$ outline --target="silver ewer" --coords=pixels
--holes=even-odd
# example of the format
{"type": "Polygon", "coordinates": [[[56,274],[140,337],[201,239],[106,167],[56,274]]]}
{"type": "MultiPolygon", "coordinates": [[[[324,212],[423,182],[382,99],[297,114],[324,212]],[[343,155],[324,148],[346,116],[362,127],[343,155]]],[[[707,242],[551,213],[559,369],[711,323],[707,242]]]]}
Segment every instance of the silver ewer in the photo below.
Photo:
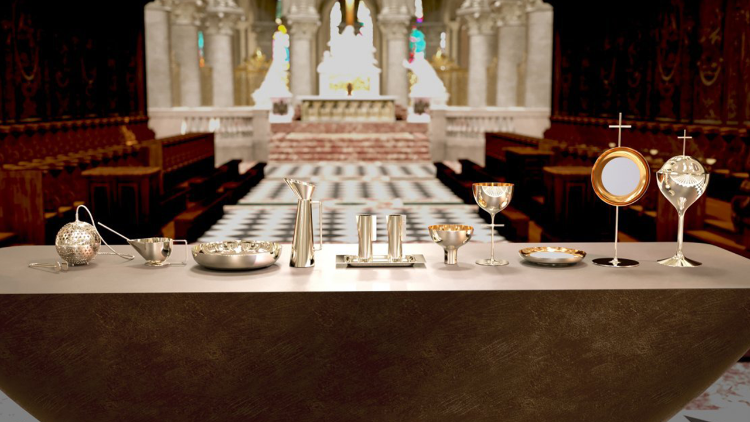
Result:
{"type": "Polygon", "coordinates": [[[316,187],[314,183],[286,178],[284,180],[298,199],[290,261],[290,266],[296,268],[305,268],[315,266],[314,252],[322,249],[323,240],[322,217],[323,210],[321,201],[312,201],[312,195],[316,187]],[[319,249],[315,249],[313,230],[312,205],[317,203],[319,210],[319,249]]]}

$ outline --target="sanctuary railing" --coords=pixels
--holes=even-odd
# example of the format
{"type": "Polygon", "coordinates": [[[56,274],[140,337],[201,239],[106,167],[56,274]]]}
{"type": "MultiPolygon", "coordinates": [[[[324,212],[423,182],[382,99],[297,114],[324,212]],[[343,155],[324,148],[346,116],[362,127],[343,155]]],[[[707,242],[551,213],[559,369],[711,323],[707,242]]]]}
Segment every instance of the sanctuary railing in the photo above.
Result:
{"type": "Polygon", "coordinates": [[[268,144],[270,136],[269,110],[256,107],[177,107],[173,108],[149,108],[150,126],[159,138],[194,133],[215,133],[216,164],[220,165],[232,159],[239,159],[245,161],[266,161],[268,157],[268,144]]]}
{"type": "Polygon", "coordinates": [[[431,153],[434,161],[469,159],[479,164],[484,165],[485,145],[485,132],[502,132],[515,133],[537,137],[543,137],[544,132],[549,126],[550,110],[545,108],[537,109],[528,108],[486,107],[477,108],[448,106],[444,108],[435,108],[430,111],[431,118],[429,134],[431,146],[431,153]]]}

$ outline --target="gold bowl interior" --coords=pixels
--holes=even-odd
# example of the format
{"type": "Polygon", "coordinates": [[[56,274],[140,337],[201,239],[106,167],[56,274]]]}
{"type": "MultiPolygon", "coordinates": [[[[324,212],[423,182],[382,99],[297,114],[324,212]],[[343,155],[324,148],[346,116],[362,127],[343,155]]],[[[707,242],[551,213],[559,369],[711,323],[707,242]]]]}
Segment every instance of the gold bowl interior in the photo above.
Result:
{"type": "Polygon", "coordinates": [[[448,224],[446,225],[433,225],[428,227],[429,230],[434,231],[473,231],[473,226],[463,225],[448,224]]]}

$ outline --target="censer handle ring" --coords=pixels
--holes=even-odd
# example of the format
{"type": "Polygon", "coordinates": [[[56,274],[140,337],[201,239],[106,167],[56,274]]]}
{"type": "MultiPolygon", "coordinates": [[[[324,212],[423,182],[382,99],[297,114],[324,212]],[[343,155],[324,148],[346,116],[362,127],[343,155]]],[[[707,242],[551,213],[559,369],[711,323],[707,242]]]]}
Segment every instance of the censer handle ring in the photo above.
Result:
{"type": "Polygon", "coordinates": [[[84,205],[79,205],[76,209],[76,221],[80,221],[78,213],[82,207],[88,214],[90,218],[95,231],[99,236],[101,240],[107,247],[111,252],[98,252],[98,254],[103,255],[115,255],[121,258],[128,260],[132,260],[135,258],[133,255],[125,254],[115,251],[106,241],[101,235],[96,227],[96,223],[90,210],[84,205]]]}

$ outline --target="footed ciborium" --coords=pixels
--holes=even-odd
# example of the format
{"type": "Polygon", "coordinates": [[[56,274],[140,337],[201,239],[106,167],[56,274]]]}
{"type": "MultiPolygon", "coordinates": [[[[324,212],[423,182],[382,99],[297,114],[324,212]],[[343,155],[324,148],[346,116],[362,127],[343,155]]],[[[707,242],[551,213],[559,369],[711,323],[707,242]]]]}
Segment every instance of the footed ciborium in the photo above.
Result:
{"type": "Polygon", "coordinates": [[[702,265],[701,263],[683,256],[683,247],[684,216],[687,209],[699,199],[705,192],[709,179],[709,175],[698,161],[684,154],[668,160],[656,174],[658,188],[670,203],[676,208],[678,215],[678,224],[677,251],[674,256],[657,261],[661,264],[673,267],[693,267],[702,265]]]}
{"type": "Polygon", "coordinates": [[[469,241],[473,234],[473,227],[465,225],[458,225],[450,224],[448,225],[434,225],[428,227],[432,240],[437,244],[443,247],[445,252],[444,263],[449,265],[453,265],[457,264],[458,249],[469,241]]]}
{"type": "Polygon", "coordinates": [[[476,264],[484,266],[499,266],[508,265],[508,260],[495,260],[495,246],[494,238],[495,232],[495,226],[494,221],[496,214],[505,209],[509,204],[512,198],[514,185],[510,183],[474,183],[472,187],[474,198],[479,207],[486,211],[490,214],[491,218],[490,231],[491,229],[491,258],[476,260],[476,264]]]}

